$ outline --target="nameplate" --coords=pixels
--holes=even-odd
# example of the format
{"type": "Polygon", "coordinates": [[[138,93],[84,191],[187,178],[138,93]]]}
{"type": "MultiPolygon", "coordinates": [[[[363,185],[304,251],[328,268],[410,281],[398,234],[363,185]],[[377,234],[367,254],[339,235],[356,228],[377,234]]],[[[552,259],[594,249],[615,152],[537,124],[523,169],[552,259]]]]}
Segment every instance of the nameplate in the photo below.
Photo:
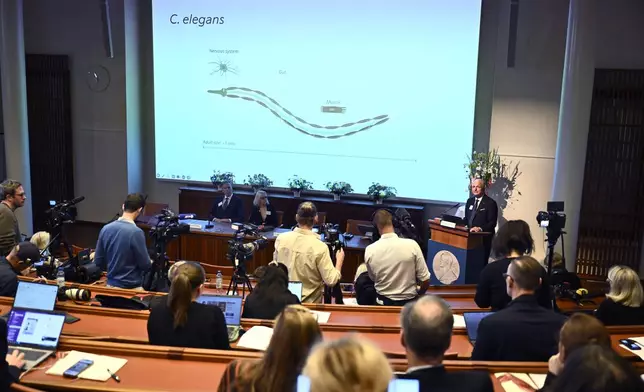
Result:
{"type": "Polygon", "coordinates": [[[195,230],[197,231],[202,230],[202,225],[198,224],[190,224],[190,229],[191,231],[195,231],[195,230]]]}
{"type": "Polygon", "coordinates": [[[447,221],[442,219],[440,225],[444,227],[452,228],[456,228],[456,223],[447,221]]]}

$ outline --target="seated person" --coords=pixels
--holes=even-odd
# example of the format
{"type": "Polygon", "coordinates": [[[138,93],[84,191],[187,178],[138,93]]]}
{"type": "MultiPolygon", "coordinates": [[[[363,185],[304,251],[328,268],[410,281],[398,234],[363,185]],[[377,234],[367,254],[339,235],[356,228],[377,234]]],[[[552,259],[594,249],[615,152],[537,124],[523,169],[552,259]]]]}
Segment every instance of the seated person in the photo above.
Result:
{"type": "Polygon", "coordinates": [[[276,319],[271,340],[262,358],[257,361],[232,361],[227,367],[223,374],[218,388],[218,392],[271,391],[295,391],[297,378],[301,371],[311,348],[322,339],[321,331],[315,318],[309,310],[300,305],[288,305],[276,319]]]}
{"type": "Polygon", "coordinates": [[[94,258],[95,264],[104,271],[107,271],[107,287],[142,290],[143,281],[145,273],[149,271],[152,263],[149,255],[143,230],[136,225],[135,220],[142,212],[145,207],[145,196],[137,193],[128,195],[122,206],[123,212],[121,218],[106,225],[100,231],[94,258]]]}
{"type": "Polygon", "coordinates": [[[21,242],[13,248],[7,256],[0,259],[0,296],[9,297],[14,297],[16,293],[18,285],[18,276],[30,267],[36,262],[40,260],[40,253],[37,247],[33,244],[29,242],[21,242]]]}
{"type": "Polygon", "coordinates": [[[15,350],[11,353],[8,352],[7,341],[7,326],[5,320],[0,319],[0,392],[9,391],[11,383],[18,383],[22,367],[24,366],[24,354],[15,350]]]}
{"type": "Polygon", "coordinates": [[[376,305],[376,293],[374,283],[371,279],[368,274],[367,268],[365,263],[363,263],[358,266],[354,280],[354,289],[357,303],[360,305],[376,305]]]}
{"type": "Polygon", "coordinates": [[[539,361],[544,362],[557,352],[558,341],[557,337],[562,326],[566,320],[565,316],[558,314],[539,305],[535,293],[541,283],[543,268],[534,258],[527,256],[522,256],[511,262],[505,275],[507,290],[512,300],[505,308],[482,319],[478,327],[477,337],[472,354],[471,359],[477,361],[539,361]]]}
{"type": "Polygon", "coordinates": [[[633,270],[626,266],[616,265],[611,268],[608,272],[608,282],[610,286],[610,290],[605,299],[599,306],[596,311],[596,317],[606,325],[644,325],[644,309],[643,304],[644,298],[644,294],[641,282],[637,273],[633,270]]]}
{"type": "Polygon", "coordinates": [[[493,392],[494,388],[488,372],[484,371],[447,371],[442,363],[444,354],[450,346],[452,337],[454,318],[449,306],[442,298],[432,295],[426,295],[411,303],[406,304],[401,312],[402,334],[401,340],[406,352],[408,371],[404,374],[397,374],[398,378],[419,380],[420,385],[419,392],[431,391],[436,392],[458,391],[467,392],[493,392]]]}
{"type": "MultiPolygon", "coordinates": [[[[579,277],[573,272],[569,272],[566,268],[563,258],[561,254],[557,252],[553,253],[552,268],[552,273],[550,285],[552,286],[561,285],[573,291],[581,288],[581,281],[579,277]]],[[[543,264],[547,269],[548,263],[548,257],[546,257],[543,264]]]]}
{"type": "Polygon", "coordinates": [[[380,208],[374,215],[374,225],[380,233],[380,238],[374,243],[367,246],[365,250],[365,262],[369,276],[373,280],[377,296],[376,303],[381,305],[396,306],[401,306],[408,302],[415,300],[418,296],[424,294],[429,286],[430,274],[421,249],[416,241],[405,238],[399,238],[394,230],[391,212],[380,208]],[[420,284],[420,289],[417,289],[417,284],[420,284]]]}
{"type": "Polygon", "coordinates": [[[245,301],[242,316],[242,318],[264,319],[273,320],[281,313],[286,306],[293,304],[301,304],[297,297],[288,290],[288,277],[279,266],[272,265],[268,265],[265,270],[263,276],[258,282],[254,289],[248,296],[245,301]]]}
{"type": "Polygon", "coordinates": [[[216,222],[231,223],[235,222],[240,223],[244,221],[243,204],[242,199],[233,194],[232,183],[226,183],[222,185],[223,196],[216,198],[210,212],[209,219],[216,222]]]}
{"type": "Polygon", "coordinates": [[[302,282],[302,303],[318,303],[322,301],[324,285],[335,286],[340,280],[342,267],[344,259],[344,252],[341,248],[336,254],[336,263],[334,267],[330,255],[329,247],[320,240],[320,236],[312,231],[313,227],[318,221],[317,209],[312,202],[304,202],[299,205],[296,216],[298,227],[292,231],[281,234],[275,240],[275,250],[273,258],[275,262],[283,263],[289,271],[289,280],[302,282]]]}
{"type": "Polygon", "coordinates": [[[314,348],[306,361],[302,374],[310,379],[310,392],[362,392],[387,391],[388,385],[392,378],[392,371],[387,359],[380,349],[369,341],[353,336],[349,336],[334,340],[327,340],[319,344],[314,348]]]}
{"type": "Polygon", "coordinates": [[[276,213],[269,201],[267,197],[267,193],[263,190],[258,190],[253,201],[253,208],[249,218],[248,223],[258,226],[261,231],[267,226],[269,226],[273,228],[277,226],[277,218],[276,213]]]}
{"type": "MultiPolygon", "coordinates": [[[[480,275],[474,300],[477,305],[482,308],[491,307],[493,311],[503,309],[511,300],[506,289],[506,281],[504,274],[512,261],[519,257],[531,254],[534,248],[534,244],[528,224],[522,220],[509,221],[500,228],[492,244],[492,254],[497,258],[484,267],[480,275]]],[[[537,300],[540,305],[552,310],[552,304],[546,269],[541,268],[541,279],[542,283],[537,291],[537,300]]]]}
{"type": "Polygon", "coordinates": [[[40,231],[38,232],[33,234],[31,238],[29,240],[32,244],[36,245],[41,252],[46,249],[48,244],[49,244],[50,239],[50,235],[48,232],[44,231],[40,231]]]}
{"type": "Polygon", "coordinates": [[[150,344],[168,346],[210,349],[230,349],[227,327],[223,313],[219,307],[201,304],[194,301],[202,294],[206,274],[201,265],[195,262],[187,261],[175,268],[170,290],[165,301],[155,303],[150,310],[147,326],[149,340],[150,344]]]}

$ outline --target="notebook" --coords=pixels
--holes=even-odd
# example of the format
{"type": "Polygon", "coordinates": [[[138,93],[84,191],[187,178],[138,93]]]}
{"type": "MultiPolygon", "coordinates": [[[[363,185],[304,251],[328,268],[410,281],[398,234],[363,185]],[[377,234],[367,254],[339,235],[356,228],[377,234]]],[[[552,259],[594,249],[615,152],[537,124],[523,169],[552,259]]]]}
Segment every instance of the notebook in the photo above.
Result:
{"type": "Polygon", "coordinates": [[[7,325],[7,339],[9,351],[18,350],[24,354],[25,365],[24,369],[28,370],[36,366],[56,351],[65,319],[65,315],[61,313],[46,311],[14,308],[10,312],[9,319],[7,325]]]}
{"type": "Polygon", "coordinates": [[[80,360],[92,360],[94,363],[84,371],[79,374],[78,378],[97,381],[108,381],[111,376],[107,370],[115,374],[127,363],[126,359],[111,357],[76,351],[70,351],[68,355],[56,362],[45,374],[62,376],[64,372],[73,366],[80,360]]]}
{"type": "Polygon", "coordinates": [[[219,307],[224,315],[228,329],[229,341],[236,341],[239,336],[239,331],[241,323],[242,300],[242,296],[213,295],[208,294],[203,294],[198,297],[196,302],[208,305],[219,307]]]}
{"type": "Polygon", "coordinates": [[[289,281],[288,286],[289,291],[296,296],[301,303],[302,293],[302,282],[300,281],[289,281]]]}
{"type": "Polygon", "coordinates": [[[493,313],[491,312],[465,312],[463,315],[465,321],[465,325],[470,342],[474,345],[476,341],[478,326],[482,319],[493,313]]]}

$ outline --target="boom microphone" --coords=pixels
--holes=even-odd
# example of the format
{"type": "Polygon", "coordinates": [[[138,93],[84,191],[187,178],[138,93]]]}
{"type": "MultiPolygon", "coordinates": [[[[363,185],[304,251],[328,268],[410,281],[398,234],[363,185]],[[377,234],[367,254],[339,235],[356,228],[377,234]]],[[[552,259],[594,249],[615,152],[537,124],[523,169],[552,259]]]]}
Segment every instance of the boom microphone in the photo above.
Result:
{"type": "Polygon", "coordinates": [[[66,201],[59,203],[46,211],[46,213],[50,213],[56,210],[62,210],[68,208],[77,204],[85,200],[85,196],[82,196],[75,198],[70,201],[66,201]]]}
{"type": "Polygon", "coordinates": [[[439,215],[440,216],[444,215],[444,214],[453,209],[461,205],[463,203],[459,202],[442,211],[439,215]]]}

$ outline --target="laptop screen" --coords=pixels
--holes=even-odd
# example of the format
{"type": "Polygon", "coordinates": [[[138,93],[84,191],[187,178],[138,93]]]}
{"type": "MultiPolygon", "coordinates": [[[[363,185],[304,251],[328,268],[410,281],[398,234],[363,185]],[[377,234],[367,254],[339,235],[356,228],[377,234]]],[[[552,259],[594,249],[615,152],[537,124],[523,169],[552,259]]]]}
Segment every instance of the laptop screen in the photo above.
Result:
{"type": "Polygon", "coordinates": [[[13,307],[18,308],[33,309],[50,311],[54,309],[58,290],[58,286],[44,284],[19,281],[13,307]]]}
{"type": "Polygon", "coordinates": [[[211,305],[219,307],[222,311],[226,320],[227,326],[239,326],[241,318],[242,297],[236,296],[211,295],[205,294],[197,297],[197,302],[207,305],[211,305]]]}
{"type": "Polygon", "coordinates": [[[463,315],[469,339],[472,342],[476,342],[478,326],[482,319],[493,313],[491,312],[465,312],[463,315]]]}
{"type": "Polygon", "coordinates": [[[296,296],[301,303],[302,291],[302,282],[298,281],[289,281],[288,286],[289,291],[296,296]]]}
{"type": "Polygon", "coordinates": [[[12,309],[9,318],[7,325],[8,329],[7,336],[8,345],[27,346],[36,346],[48,349],[55,349],[58,343],[65,319],[65,314],[52,313],[23,309],[12,309]]]}

